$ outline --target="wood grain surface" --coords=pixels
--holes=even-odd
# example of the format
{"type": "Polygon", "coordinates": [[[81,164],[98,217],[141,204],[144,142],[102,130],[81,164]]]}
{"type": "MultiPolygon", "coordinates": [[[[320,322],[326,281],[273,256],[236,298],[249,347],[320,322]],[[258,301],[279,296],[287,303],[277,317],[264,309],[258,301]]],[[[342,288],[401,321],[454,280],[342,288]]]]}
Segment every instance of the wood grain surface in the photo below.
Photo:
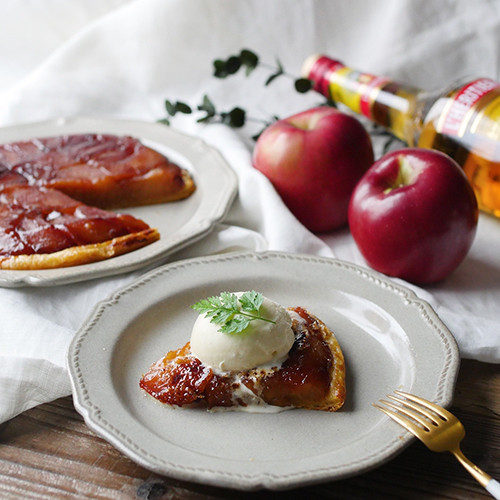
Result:
{"type": "MultiPolygon", "coordinates": [[[[369,498],[396,499],[474,499],[491,498],[468,474],[450,454],[431,453],[419,442],[413,443],[394,460],[370,472],[345,480],[286,491],[261,491],[250,493],[182,483],[155,474],[134,463],[92,432],[74,409],[71,396],[34,408],[14,418],[0,427],[0,499],[52,499],[67,498],[168,500],[183,499],[201,500],[208,499],[346,499],[369,498]]],[[[463,360],[459,375],[452,412],[462,420],[467,432],[462,448],[467,457],[500,481],[500,365],[463,360]]]]}

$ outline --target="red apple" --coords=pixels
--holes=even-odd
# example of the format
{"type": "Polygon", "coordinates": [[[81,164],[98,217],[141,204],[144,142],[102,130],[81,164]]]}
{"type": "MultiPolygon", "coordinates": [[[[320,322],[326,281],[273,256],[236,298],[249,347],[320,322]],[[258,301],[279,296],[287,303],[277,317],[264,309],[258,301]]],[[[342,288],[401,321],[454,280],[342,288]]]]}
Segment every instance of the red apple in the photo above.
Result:
{"type": "Polygon", "coordinates": [[[478,218],[478,207],[474,193],[463,171],[454,160],[440,152],[418,148],[410,148],[392,152],[384,156],[369,169],[357,185],[350,202],[348,218],[352,236],[369,266],[383,273],[419,284],[426,284],[440,281],[450,274],[465,258],[474,240],[478,218]]]}
{"type": "Polygon", "coordinates": [[[267,176],[292,213],[312,232],[326,232],[347,224],[347,213],[350,196],[357,182],[374,161],[372,145],[368,133],[357,119],[330,107],[317,107],[278,121],[271,125],[261,134],[254,149],[253,166],[267,176]]]}

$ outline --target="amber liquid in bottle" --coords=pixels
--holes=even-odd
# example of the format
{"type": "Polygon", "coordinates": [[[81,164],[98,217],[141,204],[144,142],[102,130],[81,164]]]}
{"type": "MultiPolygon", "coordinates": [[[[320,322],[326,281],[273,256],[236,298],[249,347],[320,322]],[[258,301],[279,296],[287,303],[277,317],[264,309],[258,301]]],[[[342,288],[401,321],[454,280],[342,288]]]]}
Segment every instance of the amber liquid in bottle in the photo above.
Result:
{"type": "Polygon", "coordinates": [[[395,136],[409,145],[440,150],[455,159],[463,168],[475,192],[480,210],[500,217],[500,84],[490,79],[481,78],[461,84],[439,93],[429,93],[421,89],[367,73],[359,72],[325,56],[311,56],[304,64],[303,75],[314,81],[314,89],[335,102],[340,103],[387,129],[395,136]]]}

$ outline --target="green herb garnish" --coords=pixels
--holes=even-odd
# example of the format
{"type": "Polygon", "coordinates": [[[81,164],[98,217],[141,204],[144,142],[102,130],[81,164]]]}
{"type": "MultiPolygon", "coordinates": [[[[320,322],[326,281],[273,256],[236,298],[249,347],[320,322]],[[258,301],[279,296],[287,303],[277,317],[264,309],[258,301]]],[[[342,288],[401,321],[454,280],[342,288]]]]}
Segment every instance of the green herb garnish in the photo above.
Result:
{"type": "Polygon", "coordinates": [[[243,293],[239,298],[235,293],[223,292],[219,295],[203,299],[190,307],[209,318],[211,323],[221,326],[219,332],[232,334],[241,332],[247,328],[251,321],[259,320],[275,324],[275,321],[262,317],[259,311],[263,301],[263,294],[253,291],[243,293]]]}

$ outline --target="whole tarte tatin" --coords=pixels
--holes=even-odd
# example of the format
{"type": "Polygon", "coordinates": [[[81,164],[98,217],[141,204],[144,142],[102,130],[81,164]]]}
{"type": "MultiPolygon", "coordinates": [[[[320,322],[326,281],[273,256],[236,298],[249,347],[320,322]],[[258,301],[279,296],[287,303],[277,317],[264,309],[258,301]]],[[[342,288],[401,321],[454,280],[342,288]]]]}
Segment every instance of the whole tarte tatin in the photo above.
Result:
{"type": "Polygon", "coordinates": [[[180,200],[191,195],[195,189],[194,179],[187,171],[133,137],[105,134],[77,134],[35,139],[0,145],[0,268],[17,270],[54,268],[78,265],[110,258],[140,248],[157,240],[160,236],[157,230],[140,220],[129,215],[117,214],[106,209],[121,207],[146,205],[180,200]]]}

